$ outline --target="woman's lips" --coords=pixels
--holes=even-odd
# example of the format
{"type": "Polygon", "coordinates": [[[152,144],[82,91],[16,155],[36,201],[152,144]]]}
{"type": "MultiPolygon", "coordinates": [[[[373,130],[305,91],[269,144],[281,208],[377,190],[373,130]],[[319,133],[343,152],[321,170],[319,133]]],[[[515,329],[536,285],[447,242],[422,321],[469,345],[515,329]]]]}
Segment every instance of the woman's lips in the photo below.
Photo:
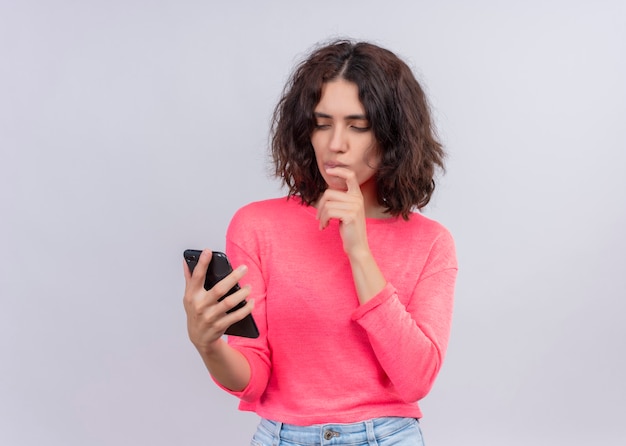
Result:
{"type": "Polygon", "coordinates": [[[328,169],[337,167],[341,167],[345,168],[348,167],[344,164],[332,162],[326,162],[328,163],[324,163],[325,170],[326,169],[328,169]]]}

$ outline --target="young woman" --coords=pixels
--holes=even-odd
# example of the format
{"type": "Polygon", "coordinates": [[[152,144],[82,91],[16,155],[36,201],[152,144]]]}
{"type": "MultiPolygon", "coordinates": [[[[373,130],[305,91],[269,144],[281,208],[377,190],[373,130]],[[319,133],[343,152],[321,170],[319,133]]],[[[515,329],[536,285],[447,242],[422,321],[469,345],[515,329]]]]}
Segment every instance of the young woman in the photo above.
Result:
{"type": "Polygon", "coordinates": [[[240,409],[257,412],[262,419],[251,445],[417,445],[423,443],[418,421],[422,414],[417,402],[429,392],[442,365],[449,337],[457,266],[453,240],[446,228],[416,212],[428,203],[435,187],[434,175],[443,165],[444,152],[434,133],[425,95],[408,66],[390,51],[369,43],[339,40],[317,49],[295,69],[274,112],[271,147],[276,174],[288,189],[287,197],[248,204],[235,214],[227,231],[226,252],[237,269],[208,292],[203,289],[203,279],[212,252],[204,251],[192,276],[185,265],[186,290],[184,300],[190,337],[216,384],[241,399],[240,409]],[[252,312],[261,333],[259,339],[229,337],[227,342],[221,337],[227,327],[252,312]],[[219,299],[239,280],[243,289],[218,303],[219,299]],[[224,313],[245,298],[248,305],[230,314],[224,313]]]}

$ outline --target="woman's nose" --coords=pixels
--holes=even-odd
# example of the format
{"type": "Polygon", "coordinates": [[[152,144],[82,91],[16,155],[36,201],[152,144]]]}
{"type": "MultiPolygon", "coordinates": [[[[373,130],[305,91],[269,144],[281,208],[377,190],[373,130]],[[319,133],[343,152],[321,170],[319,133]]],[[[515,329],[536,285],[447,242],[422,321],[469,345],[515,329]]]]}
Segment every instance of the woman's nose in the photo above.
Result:
{"type": "Polygon", "coordinates": [[[346,132],[342,129],[338,127],[333,127],[332,133],[329,145],[329,149],[333,151],[340,152],[347,150],[346,132]]]}

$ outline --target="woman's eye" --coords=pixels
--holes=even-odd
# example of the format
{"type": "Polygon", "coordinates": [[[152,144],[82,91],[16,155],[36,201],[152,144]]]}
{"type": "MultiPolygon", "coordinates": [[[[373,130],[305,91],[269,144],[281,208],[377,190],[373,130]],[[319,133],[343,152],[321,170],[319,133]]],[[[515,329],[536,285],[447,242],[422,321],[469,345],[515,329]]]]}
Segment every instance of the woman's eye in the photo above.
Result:
{"type": "Polygon", "coordinates": [[[330,128],[330,125],[328,124],[320,123],[316,123],[315,126],[316,129],[321,129],[321,130],[330,128]]]}
{"type": "Polygon", "coordinates": [[[356,131],[361,132],[365,132],[370,130],[372,128],[369,126],[357,126],[353,125],[352,128],[356,131]]]}

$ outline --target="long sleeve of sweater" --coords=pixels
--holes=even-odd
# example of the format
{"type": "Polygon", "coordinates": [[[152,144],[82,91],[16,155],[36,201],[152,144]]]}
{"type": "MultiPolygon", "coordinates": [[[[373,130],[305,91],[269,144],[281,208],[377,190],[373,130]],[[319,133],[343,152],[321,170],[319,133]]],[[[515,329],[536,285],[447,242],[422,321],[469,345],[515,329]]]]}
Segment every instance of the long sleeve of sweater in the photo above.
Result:
{"type": "Polygon", "coordinates": [[[408,305],[403,305],[393,284],[389,283],[378,296],[358,308],[351,317],[366,331],[375,355],[401,398],[407,402],[415,402],[422,398],[429,392],[442,365],[449,339],[453,304],[454,289],[457,270],[453,256],[454,252],[451,238],[447,236],[442,240],[438,240],[432,251],[431,260],[416,285],[408,305]]]}

